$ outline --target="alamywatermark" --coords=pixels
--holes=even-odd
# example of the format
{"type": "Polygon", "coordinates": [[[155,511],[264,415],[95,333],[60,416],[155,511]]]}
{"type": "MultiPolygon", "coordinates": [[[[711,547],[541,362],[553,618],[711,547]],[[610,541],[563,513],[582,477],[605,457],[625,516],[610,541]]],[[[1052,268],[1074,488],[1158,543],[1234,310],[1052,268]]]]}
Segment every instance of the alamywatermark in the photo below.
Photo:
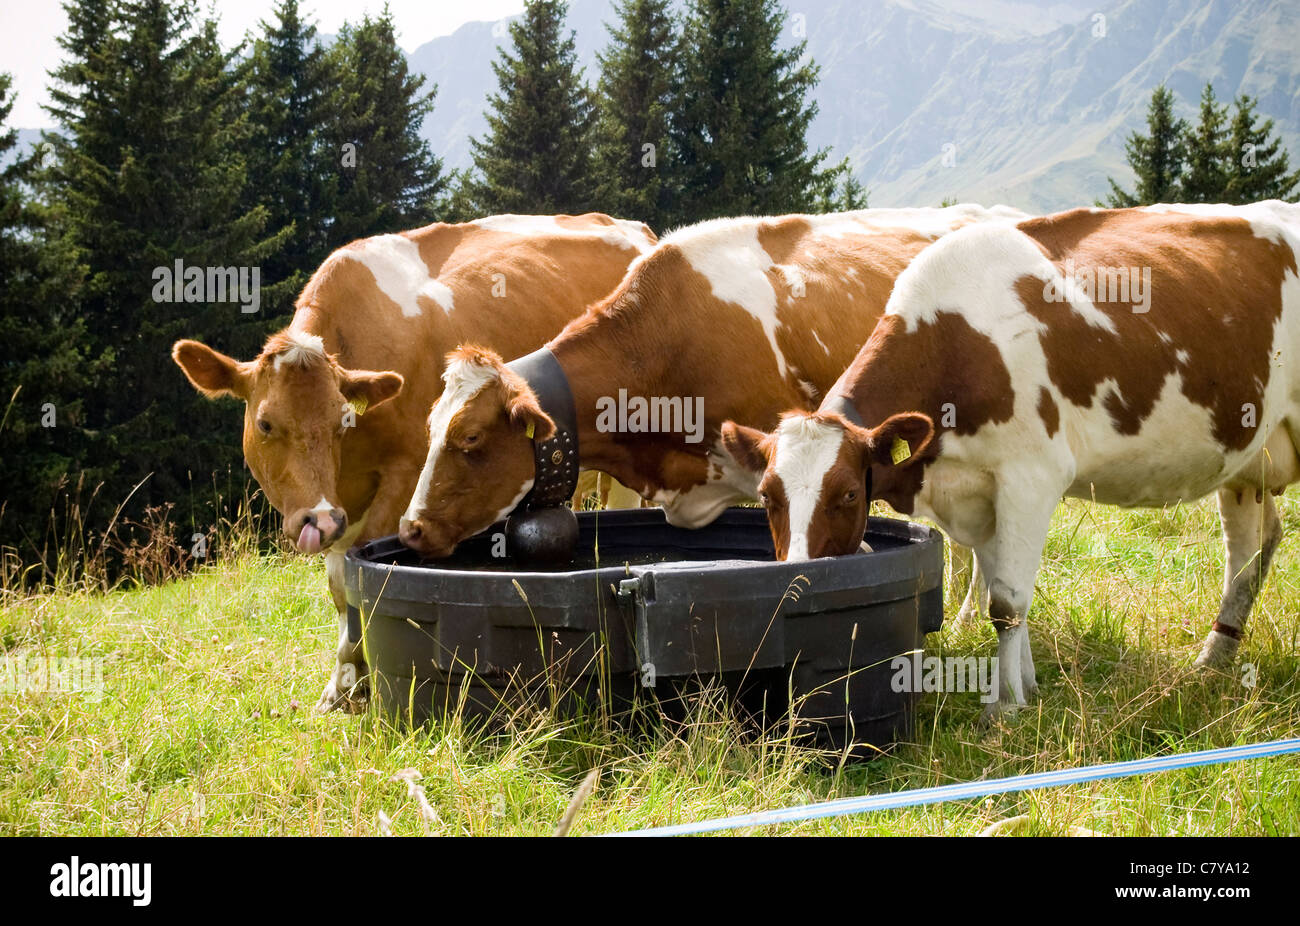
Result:
{"type": "Polygon", "coordinates": [[[83,897],[117,897],[130,898],[136,907],[150,906],[151,900],[151,863],[105,863],[83,862],[74,854],[67,863],[57,863],[51,866],[50,894],[54,897],[70,898],[83,897]]]}
{"type": "Polygon", "coordinates": [[[700,443],[704,436],[703,397],[661,396],[629,396],[627,389],[620,389],[617,396],[602,396],[596,400],[597,413],[596,428],[600,433],[684,433],[686,443],[700,443]]]}
{"type": "Polygon", "coordinates": [[[180,258],[171,266],[158,266],[151,271],[154,284],[152,295],[155,302],[194,303],[236,302],[241,305],[241,313],[248,314],[257,312],[260,307],[260,267],[239,266],[219,267],[186,266],[180,258]]]}
{"type": "Polygon", "coordinates": [[[1133,314],[1144,314],[1149,310],[1152,274],[1151,267],[1076,267],[1073,258],[1067,258],[1062,269],[1062,277],[1048,280],[1043,287],[1043,300],[1051,302],[1069,302],[1077,298],[1097,303],[1131,303],[1133,314]]]}
{"type": "Polygon", "coordinates": [[[958,693],[979,692],[983,704],[991,703],[997,699],[998,657],[952,657],[924,656],[918,652],[894,657],[891,661],[891,689],[896,692],[933,692],[958,693]]]}
{"type": "Polygon", "coordinates": [[[0,691],[7,693],[28,694],[62,694],[81,693],[87,700],[100,701],[104,694],[103,657],[53,656],[30,654],[8,654],[0,658],[0,691]]]}

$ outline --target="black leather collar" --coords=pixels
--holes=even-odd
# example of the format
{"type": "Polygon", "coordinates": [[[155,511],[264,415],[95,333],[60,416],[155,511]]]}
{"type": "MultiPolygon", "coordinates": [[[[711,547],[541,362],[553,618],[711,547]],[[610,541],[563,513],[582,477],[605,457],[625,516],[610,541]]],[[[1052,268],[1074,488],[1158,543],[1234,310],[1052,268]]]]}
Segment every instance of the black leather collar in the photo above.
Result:
{"type": "Polygon", "coordinates": [[[852,424],[860,428],[865,426],[854,402],[849,398],[841,394],[836,394],[825,401],[822,406],[823,411],[838,413],[852,424]]]}
{"type": "Polygon", "coordinates": [[[526,511],[562,506],[571,499],[576,488],[579,470],[579,453],[578,432],[574,399],[565,374],[552,352],[545,347],[506,364],[510,369],[526,381],[535,393],[542,409],[555,423],[555,433],[551,439],[544,441],[533,440],[535,467],[534,485],[516,509],[526,511]]]}

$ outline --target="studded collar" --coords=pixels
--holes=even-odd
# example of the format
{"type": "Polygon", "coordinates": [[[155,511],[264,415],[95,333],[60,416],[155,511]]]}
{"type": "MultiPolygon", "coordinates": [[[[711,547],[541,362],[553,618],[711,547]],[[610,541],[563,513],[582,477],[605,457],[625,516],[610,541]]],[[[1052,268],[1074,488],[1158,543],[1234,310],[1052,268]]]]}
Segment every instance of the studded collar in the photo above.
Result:
{"type": "Polygon", "coordinates": [[[565,374],[550,349],[541,348],[506,365],[527,382],[536,395],[542,409],[555,422],[555,434],[547,441],[533,440],[535,473],[533,486],[517,508],[524,511],[562,506],[571,499],[578,481],[579,459],[578,433],[574,400],[565,374]]]}

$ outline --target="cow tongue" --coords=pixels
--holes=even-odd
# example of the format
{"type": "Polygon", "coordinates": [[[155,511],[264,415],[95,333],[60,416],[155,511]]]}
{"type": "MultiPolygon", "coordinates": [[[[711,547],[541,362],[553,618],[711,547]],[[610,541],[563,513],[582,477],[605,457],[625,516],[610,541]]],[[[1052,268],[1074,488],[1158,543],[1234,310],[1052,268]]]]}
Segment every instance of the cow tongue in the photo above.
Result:
{"type": "Polygon", "coordinates": [[[297,542],[297,546],[301,551],[309,553],[318,553],[321,549],[321,535],[319,530],[315,526],[310,523],[305,523],[299,535],[297,542]]]}

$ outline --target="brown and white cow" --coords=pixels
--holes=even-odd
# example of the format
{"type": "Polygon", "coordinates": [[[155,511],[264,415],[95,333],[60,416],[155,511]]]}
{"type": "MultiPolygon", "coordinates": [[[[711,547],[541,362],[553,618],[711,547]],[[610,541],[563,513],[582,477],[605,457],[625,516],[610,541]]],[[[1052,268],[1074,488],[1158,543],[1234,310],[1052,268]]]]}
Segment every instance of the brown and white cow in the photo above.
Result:
{"type": "Polygon", "coordinates": [[[650,248],[657,239],[645,225],[593,213],[580,216],[494,216],[463,224],[435,224],[417,230],[357,240],[330,255],[303,288],[290,326],[272,337],[259,357],[241,363],[193,340],[177,341],[172,354],[193,385],[208,396],[234,396],[246,402],[242,445],[248,465],[269,500],[283,516],[284,533],[301,551],[325,551],[330,588],[341,615],[338,663],[317,707],[350,706],[345,692],[366,676],[362,652],[349,643],[344,615],[343,556],[351,545],[395,532],[426,455],[425,416],[442,391],[443,357],[466,340],[486,344],[510,358],[536,349],[577,314],[616,288],[632,259],[650,248]]]}
{"type": "MultiPolygon", "coordinates": [[[[834,215],[714,220],[674,232],[633,264],[619,288],[547,344],[568,382],[576,412],[577,441],[583,465],[605,472],[662,507],[672,524],[700,528],[730,505],[755,497],[756,476],[733,462],[719,441],[720,426],[728,417],[771,428],[784,407],[814,407],[845,368],[878,321],[894,281],[912,257],[942,235],[971,222],[1018,220],[1024,214],[1008,209],[964,205],[938,209],[879,209],[834,215]],[[669,426],[623,414],[639,401],[643,410],[653,402],[680,418],[669,426]]],[[[491,351],[466,346],[449,358],[444,395],[430,411],[430,452],[399,532],[405,543],[429,557],[446,556],[462,541],[511,511],[533,485],[535,470],[530,430],[538,441],[548,438],[554,425],[531,388],[491,351]]]]}
{"type": "Polygon", "coordinates": [[[999,706],[1022,705],[1037,687],[1025,621],[1051,516],[1063,494],[1123,506],[1161,506],[1217,492],[1227,548],[1225,587],[1219,613],[1196,661],[1201,665],[1229,665],[1281,532],[1272,497],[1300,476],[1300,276],[1300,207],[1273,201],[1243,207],[1166,205],[1115,211],[1082,209],[1010,225],[974,227],[955,233],[923,252],[899,278],[881,324],[817,413],[790,412],[772,435],[729,424],[723,433],[734,455],[764,475],[761,482],[777,549],[790,560],[854,551],[863,533],[864,495],[887,500],[897,511],[931,516],[956,542],[972,546],[990,590],[989,613],[998,633],[999,706]]]}

